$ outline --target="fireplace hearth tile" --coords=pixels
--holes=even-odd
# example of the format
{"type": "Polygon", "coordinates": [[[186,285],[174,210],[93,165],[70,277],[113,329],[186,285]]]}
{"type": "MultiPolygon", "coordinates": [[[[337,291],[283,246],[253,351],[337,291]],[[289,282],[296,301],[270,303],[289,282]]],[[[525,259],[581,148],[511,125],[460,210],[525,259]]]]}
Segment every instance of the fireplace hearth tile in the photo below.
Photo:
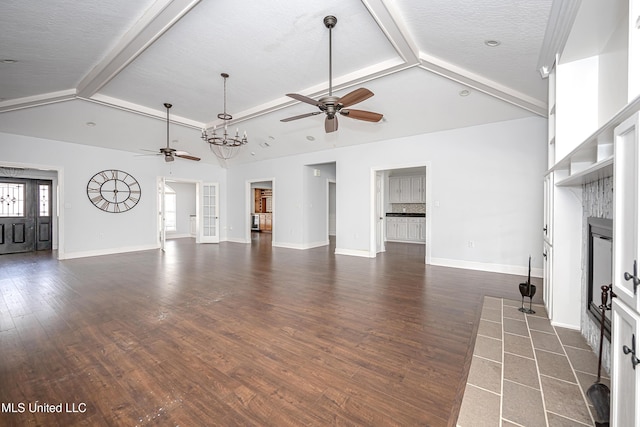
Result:
{"type": "Polygon", "coordinates": [[[509,353],[529,358],[534,360],[534,356],[530,338],[515,334],[505,333],[504,336],[504,349],[505,353],[509,353]]]}
{"type": "Polygon", "coordinates": [[[502,362],[502,344],[501,340],[487,337],[479,335],[476,339],[474,350],[474,355],[478,356],[498,362],[502,362]]]}
{"type": "Polygon", "coordinates": [[[565,347],[566,353],[574,369],[577,371],[588,373],[595,375],[597,375],[598,358],[591,350],[586,350],[578,349],[570,347],[565,347]]]}
{"type": "Polygon", "coordinates": [[[565,417],[588,425],[592,422],[589,410],[582,396],[582,394],[577,384],[571,384],[554,378],[550,378],[542,376],[541,381],[544,394],[545,403],[547,411],[557,414],[561,414],[565,417]]]}
{"type": "Polygon", "coordinates": [[[580,332],[571,329],[556,327],[556,331],[559,338],[561,342],[564,346],[569,346],[586,350],[591,350],[591,348],[584,338],[580,332]]]}
{"type": "MultiPolygon", "coordinates": [[[[510,310],[520,308],[520,301],[502,300],[504,306],[496,307],[496,299],[491,298],[491,308],[483,311],[485,315],[492,310],[501,310],[503,314],[502,323],[481,319],[468,380],[480,383],[486,388],[478,388],[468,381],[458,420],[457,427],[495,426],[512,427],[520,426],[575,427],[594,426],[594,411],[584,393],[595,381],[596,375],[580,371],[579,369],[590,370],[589,366],[597,366],[597,355],[578,332],[555,327],[547,328],[546,312],[543,307],[534,305],[535,315],[526,315],[522,321],[508,317],[510,310]],[[496,387],[496,375],[500,375],[502,388],[496,387]],[[550,348],[558,352],[544,350],[537,347],[550,348]],[[483,332],[495,337],[483,336],[483,332]],[[496,371],[500,365],[503,369],[496,371]]],[[[603,368],[603,383],[609,384],[608,375],[603,368]]]]}
{"type": "Polygon", "coordinates": [[[560,379],[569,382],[577,383],[577,382],[567,358],[565,356],[541,350],[536,350],[536,356],[539,372],[541,376],[546,376],[560,379]]]}
{"type": "Polygon", "coordinates": [[[549,320],[541,317],[530,316],[526,319],[528,320],[529,328],[533,330],[544,332],[552,334],[555,334],[555,331],[552,326],[549,320]]]}
{"type": "Polygon", "coordinates": [[[540,389],[537,367],[535,359],[530,359],[510,354],[504,354],[504,379],[520,384],[528,386],[536,389],[540,389]]]}
{"type": "Polygon", "coordinates": [[[506,332],[523,336],[529,336],[529,332],[527,327],[526,322],[509,318],[505,318],[503,322],[504,327],[504,331],[506,332]]]}
{"type": "Polygon", "coordinates": [[[559,340],[555,334],[547,333],[534,330],[530,332],[534,348],[556,353],[564,355],[563,348],[559,340]]]}

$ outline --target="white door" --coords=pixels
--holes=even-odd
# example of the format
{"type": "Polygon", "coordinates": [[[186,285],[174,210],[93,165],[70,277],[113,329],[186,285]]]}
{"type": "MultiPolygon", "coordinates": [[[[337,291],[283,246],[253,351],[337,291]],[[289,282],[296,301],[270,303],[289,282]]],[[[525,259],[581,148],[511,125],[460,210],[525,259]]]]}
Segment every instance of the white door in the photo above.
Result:
{"type": "Polygon", "coordinates": [[[376,191],[375,195],[376,199],[376,211],[375,215],[376,221],[376,253],[385,252],[384,241],[384,210],[383,183],[384,181],[382,172],[376,172],[376,191]]]}
{"type": "Polygon", "coordinates": [[[157,189],[158,205],[158,222],[159,242],[161,250],[165,250],[166,235],[165,220],[165,188],[166,182],[165,178],[159,178],[157,183],[158,187],[157,189]]]}
{"type": "Polygon", "coordinates": [[[612,374],[611,378],[612,416],[612,426],[640,426],[640,366],[636,366],[640,354],[638,328],[640,321],[640,312],[638,260],[640,254],[639,217],[639,183],[640,151],[638,147],[640,129],[638,112],[615,129],[614,152],[614,235],[613,290],[617,296],[612,303],[612,374]]]}
{"type": "Polygon", "coordinates": [[[202,197],[201,204],[202,208],[200,232],[200,243],[219,243],[219,210],[218,201],[219,188],[218,183],[203,183],[202,188],[202,197]]]}

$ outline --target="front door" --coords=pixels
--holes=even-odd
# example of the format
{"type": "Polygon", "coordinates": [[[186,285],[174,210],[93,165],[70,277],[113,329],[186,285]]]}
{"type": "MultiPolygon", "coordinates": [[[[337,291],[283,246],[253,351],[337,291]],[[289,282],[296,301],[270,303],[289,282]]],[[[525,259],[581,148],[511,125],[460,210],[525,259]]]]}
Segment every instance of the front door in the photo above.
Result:
{"type": "Polygon", "coordinates": [[[52,224],[51,181],[46,181],[26,179],[11,179],[5,178],[0,181],[0,254],[4,254],[40,250],[50,250],[52,246],[52,224]]]}

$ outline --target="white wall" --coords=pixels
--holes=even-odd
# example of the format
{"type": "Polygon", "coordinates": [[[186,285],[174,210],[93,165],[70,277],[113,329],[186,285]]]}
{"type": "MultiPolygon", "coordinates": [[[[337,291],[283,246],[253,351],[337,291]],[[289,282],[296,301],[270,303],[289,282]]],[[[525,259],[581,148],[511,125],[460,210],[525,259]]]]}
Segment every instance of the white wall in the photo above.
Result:
{"type": "Polygon", "coordinates": [[[274,230],[274,244],[291,247],[304,248],[312,244],[305,229],[304,188],[305,165],[336,162],[337,204],[336,248],[338,252],[373,257],[370,253],[371,207],[374,194],[371,184],[371,169],[391,169],[431,162],[431,201],[439,201],[439,207],[427,210],[432,212],[432,262],[437,264],[526,274],[530,254],[535,275],[541,273],[543,193],[543,174],[546,170],[546,118],[522,119],[367,144],[364,152],[362,146],[337,148],[306,154],[236,166],[228,170],[229,192],[228,200],[230,237],[241,239],[240,222],[244,216],[243,185],[248,180],[269,176],[275,177],[274,193],[277,197],[277,225],[274,230]]]}
{"type": "Polygon", "coordinates": [[[179,180],[200,180],[220,183],[221,240],[247,241],[248,225],[246,190],[248,180],[273,179],[274,201],[274,245],[304,249],[317,243],[317,225],[305,219],[305,173],[312,173],[312,169],[305,166],[335,162],[337,227],[336,232],[336,252],[375,257],[370,251],[373,190],[371,186],[371,169],[390,169],[431,162],[431,201],[439,201],[439,207],[432,208],[432,262],[437,264],[526,274],[527,259],[531,253],[533,269],[541,269],[542,177],[546,167],[546,120],[539,118],[522,119],[367,144],[365,151],[363,146],[336,148],[305,154],[235,166],[227,170],[208,164],[176,160],[168,165],[154,157],[139,157],[127,152],[0,133],[1,163],[39,165],[60,171],[62,214],[61,218],[62,254],[71,257],[157,247],[157,213],[155,186],[159,176],[179,180]],[[86,197],[87,180],[98,171],[112,168],[124,170],[137,178],[142,187],[142,200],[133,210],[120,214],[105,213],[95,208],[86,197]]]}
{"type": "Polygon", "coordinates": [[[336,174],[336,167],[334,163],[324,164],[307,165],[303,171],[303,181],[304,185],[303,192],[304,199],[303,220],[304,240],[306,247],[315,247],[329,244],[329,232],[328,228],[329,220],[329,208],[328,204],[329,198],[327,180],[335,180],[336,174]],[[314,175],[315,171],[318,171],[318,176],[314,175]]]}
{"type": "MultiPolygon", "coordinates": [[[[59,257],[67,258],[158,248],[156,184],[159,176],[176,179],[196,180],[219,182],[222,201],[226,196],[226,171],[220,167],[178,159],[171,163],[166,163],[157,156],[137,156],[133,153],[29,137],[0,133],[0,164],[14,164],[59,171],[60,196],[59,243],[59,257]],[[117,169],[125,171],[135,177],[141,185],[142,192],[140,201],[132,210],[118,214],[103,212],[91,204],[86,193],[87,183],[94,174],[104,169],[117,169]]],[[[223,206],[220,213],[222,225],[224,225],[226,213],[223,206]]]]}

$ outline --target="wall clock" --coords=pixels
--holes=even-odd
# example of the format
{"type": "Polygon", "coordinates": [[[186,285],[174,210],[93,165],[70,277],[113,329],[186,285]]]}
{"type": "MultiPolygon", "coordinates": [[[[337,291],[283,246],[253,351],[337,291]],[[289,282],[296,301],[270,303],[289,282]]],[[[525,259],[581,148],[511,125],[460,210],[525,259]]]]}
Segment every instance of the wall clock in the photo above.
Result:
{"type": "Polygon", "coordinates": [[[138,202],[141,196],[141,189],[139,184],[133,176],[125,172],[114,169],[97,172],[89,181],[87,185],[87,194],[91,202],[98,208],[106,212],[115,213],[119,213],[127,211],[133,208],[138,202]]]}

